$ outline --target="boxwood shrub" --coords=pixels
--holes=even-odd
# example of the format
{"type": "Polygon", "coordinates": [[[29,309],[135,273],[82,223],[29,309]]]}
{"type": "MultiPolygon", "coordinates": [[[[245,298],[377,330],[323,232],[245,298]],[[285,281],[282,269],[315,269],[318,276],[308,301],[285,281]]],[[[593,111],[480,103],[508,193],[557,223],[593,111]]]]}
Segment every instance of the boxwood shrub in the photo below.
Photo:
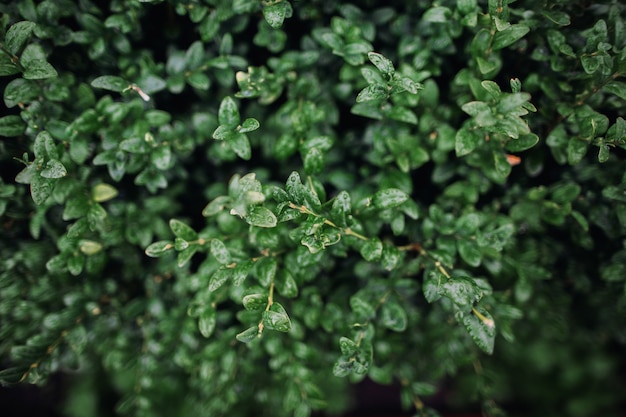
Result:
{"type": "Polygon", "coordinates": [[[354,406],[351,386],[363,380],[396,387],[405,410],[415,416],[437,416],[438,409],[481,408],[483,415],[615,416],[624,411],[626,322],[626,105],[626,5],[616,0],[307,1],[267,0],[17,0],[0,4],[0,87],[4,105],[0,121],[0,234],[0,383],[46,385],[53,374],[72,375],[63,409],[66,415],[192,416],[308,416],[316,412],[336,415],[354,406]],[[103,405],[103,398],[113,396],[115,406],[103,405]]]}

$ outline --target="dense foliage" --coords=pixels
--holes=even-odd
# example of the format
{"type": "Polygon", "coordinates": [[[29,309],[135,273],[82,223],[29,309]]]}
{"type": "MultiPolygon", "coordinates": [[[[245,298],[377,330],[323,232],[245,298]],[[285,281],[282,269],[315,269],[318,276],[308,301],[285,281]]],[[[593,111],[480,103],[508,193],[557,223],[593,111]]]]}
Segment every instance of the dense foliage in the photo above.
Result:
{"type": "Polygon", "coordinates": [[[350,384],[368,378],[379,384],[399,384],[404,407],[417,416],[436,416],[428,398],[445,388],[446,407],[481,407],[484,415],[613,416],[624,406],[626,323],[626,119],[626,7],[621,1],[523,0],[360,1],[214,0],[18,0],[0,5],[0,89],[5,107],[0,118],[0,227],[0,382],[45,384],[53,372],[72,372],[77,380],[64,407],[68,416],[109,414],[97,403],[105,391],[117,396],[116,414],[138,416],[307,416],[317,410],[333,414],[351,407],[350,384]]]}

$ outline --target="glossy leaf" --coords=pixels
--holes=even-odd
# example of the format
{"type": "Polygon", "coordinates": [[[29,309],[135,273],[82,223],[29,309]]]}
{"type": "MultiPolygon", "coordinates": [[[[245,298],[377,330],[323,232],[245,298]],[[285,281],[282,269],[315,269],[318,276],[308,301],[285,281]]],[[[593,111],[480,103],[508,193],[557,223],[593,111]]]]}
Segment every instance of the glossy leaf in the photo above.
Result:
{"type": "Polygon", "coordinates": [[[96,77],[91,83],[91,87],[112,91],[117,92],[121,92],[129,87],[130,83],[118,76],[108,75],[96,77]]]}
{"type": "Polygon", "coordinates": [[[8,116],[0,117],[0,136],[10,137],[17,136],[23,134],[26,128],[25,124],[19,116],[10,115],[8,116]]]}
{"type": "Polygon", "coordinates": [[[277,224],[277,218],[274,213],[270,210],[262,206],[255,206],[250,209],[247,217],[246,218],[246,222],[254,226],[268,228],[274,228],[277,224]]]}
{"type": "Polygon", "coordinates": [[[477,312],[481,315],[480,319],[476,314],[470,313],[466,314],[463,318],[463,323],[465,326],[472,339],[481,350],[488,354],[492,354],[494,349],[495,339],[495,324],[490,314],[486,310],[478,309],[477,312]]]}
{"type": "Polygon", "coordinates": [[[404,191],[394,188],[390,188],[377,191],[372,198],[372,205],[379,209],[385,209],[394,208],[399,206],[409,199],[409,197],[404,191]]]}
{"type": "Polygon", "coordinates": [[[183,239],[187,241],[192,241],[198,238],[197,233],[191,227],[179,220],[175,219],[170,219],[169,224],[171,230],[174,235],[183,239]]]}
{"type": "Polygon", "coordinates": [[[198,318],[198,327],[203,337],[208,338],[212,335],[215,329],[217,321],[217,315],[215,310],[211,308],[207,308],[198,318]]]}

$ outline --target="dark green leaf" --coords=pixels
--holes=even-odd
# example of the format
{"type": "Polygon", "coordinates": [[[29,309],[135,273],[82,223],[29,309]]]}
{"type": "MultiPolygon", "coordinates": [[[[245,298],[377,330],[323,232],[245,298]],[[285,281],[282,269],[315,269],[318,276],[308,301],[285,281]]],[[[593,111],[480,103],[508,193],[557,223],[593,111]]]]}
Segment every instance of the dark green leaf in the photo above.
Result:
{"type": "Polygon", "coordinates": [[[45,178],[52,179],[56,179],[61,178],[67,175],[67,171],[64,165],[59,161],[55,159],[47,161],[45,168],[41,171],[40,175],[45,178]]]}
{"type": "MultiPolygon", "coordinates": [[[[184,266],[192,257],[197,251],[199,247],[196,245],[192,245],[194,246],[189,246],[183,249],[178,253],[177,260],[177,266],[180,268],[184,266]]],[[[177,238],[177,240],[179,239],[181,238],[177,238]]]]}
{"type": "Polygon", "coordinates": [[[357,321],[365,321],[374,318],[376,312],[373,306],[368,302],[361,297],[355,295],[350,298],[350,304],[351,308],[355,315],[357,321]]]}
{"type": "Polygon", "coordinates": [[[13,55],[17,55],[28,39],[36,25],[34,22],[26,21],[21,21],[12,25],[7,31],[5,37],[5,46],[8,51],[13,55]]]}
{"type": "Polygon", "coordinates": [[[22,78],[16,78],[7,84],[4,91],[4,99],[5,105],[9,108],[13,107],[21,103],[25,104],[37,99],[42,92],[40,85],[35,80],[26,80],[22,78]]]}
{"type": "Polygon", "coordinates": [[[24,64],[25,68],[23,75],[24,79],[37,79],[35,80],[51,78],[55,77],[59,74],[50,63],[43,59],[34,59],[24,64]]]}
{"type": "Polygon", "coordinates": [[[374,52],[369,52],[368,55],[369,60],[374,64],[381,73],[391,76],[394,74],[395,70],[394,66],[391,60],[388,59],[381,54],[374,52]]]}
{"type": "Polygon", "coordinates": [[[359,92],[356,98],[356,102],[359,103],[375,100],[381,100],[385,99],[389,97],[389,92],[388,87],[384,84],[377,84],[379,83],[369,85],[359,92]]]}
{"type": "Polygon", "coordinates": [[[236,103],[231,97],[227,96],[222,101],[219,108],[218,113],[218,118],[220,125],[225,125],[225,127],[232,128],[234,129],[240,122],[240,117],[238,108],[236,103]]]}
{"type": "Polygon", "coordinates": [[[404,191],[394,188],[388,188],[381,190],[377,191],[372,198],[372,205],[377,208],[382,210],[392,208],[398,207],[399,206],[409,199],[409,197],[404,191]]]}
{"type": "Polygon", "coordinates": [[[539,141],[539,137],[535,134],[532,133],[530,134],[523,135],[518,138],[509,140],[506,144],[506,149],[511,152],[521,152],[529,149],[535,146],[539,141]]]}
{"type": "Polygon", "coordinates": [[[521,24],[513,24],[505,29],[496,33],[493,39],[492,47],[494,51],[495,50],[501,49],[512,44],[520,39],[526,35],[530,30],[528,26],[521,24]]]}
{"type": "Polygon", "coordinates": [[[277,263],[276,258],[272,257],[263,257],[256,262],[255,268],[256,276],[260,283],[265,287],[269,287],[270,283],[274,280],[277,270],[277,263]]]}
{"type": "Polygon", "coordinates": [[[181,221],[176,219],[170,219],[169,224],[170,228],[175,236],[179,237],[187,241],[195,241],[198,237],[197,232],[189,226],[181,221]]]}
{"type": "Polygon", "coordinates": [[[579,163],[585,155],[588,149],[588,142],[576,138],[572,138],[568,141],[567,152],[567,157],[569,165],[574,165],[579,163]]]}
{"type": "Polygon", "coordinates": [[[389,329],[397,332],[401,332],[406,329],[408,320],[406,312],[398,302],[394,300],[389,300],[383,304],[381,308],[381,314],[380,319],[382,324],[389,329]]]}
{"type": "Polygon", "coordinates": [[[54,180],[45,178],[38,175],[34,175],[30,183],[31,195],[35,204],[40,205],[44,203],[52,193],[54,186],[54,180]]]}
{"type": "Polygon", "coordinates": [[[457,247],[459,254],[464,261],[471,266],[476,267],[480,265],[482,256],[481,252],[478,246],[474,240],[470,239],[458,239],[457,242],[457,247]]]}
{"type": "Polygon", "coordinates": [[[224,265],[231,264],[232,260],[231,256],[227,248],[224,243],[220,240],[216,238],[211,240],[210,247],[210,252],[216,259],[220,264],[224,265]]]}
{"type": "Polygon", "coordinates": [[[281,27],[286,17],[290,17],[292,13],[292,9],[289,2],[285,0],[271,4],[264,5],[263,9],[263,13],[264,17],[267,22],[272,28],[277,29],[281,27]]]}
{"type": "Polygon", "coordinates": [[[258,326],[253,326],[251,327],[250,327],[244,331],[236,335],[236,339],[241,342],[245,343],[249,343],[256,339],[257,339],[261,336],[260,335],[258,326]]]}
{"type": "Polygon", "coordinates": [[[354,357],[360,353],[360,349],[356,342],[346,337],[340,337],[339,344],[342,354],[348,357],[354,357]]]}
{"type": "Polygon", "coordinates": [[[0,117],[0,136],[11,137],[18,136],[24,133],[26,126],[20,117],[15,115],[10,115],[8,116],[0,117]]]}
{"type": "Polygon", "coordinates": [[[298,287],[296,282],[291,273],[285,269],[281,269],[277,274],[275,284],[276,288],[282,296],[289,298],[293,298],[298,296],[298,287]]]}
{"type": "Polygon", "coordinates": [[[460,308],[464,310],[469,310],[475,301],[479,300],[481,293],[474,280],[468,277],[454,277],[448,280],[447,280],[440,285],[440,291],[442,295],[449,298],[460,308]]]}
{"type": "Polygon", "coordinates": [[[223,266],[222,266],[212,275],[209,281],[209,291],[214,292],[225,284],[232,275],[232,270],[223,266]]]}
{"type": "Polygon", "coordinates": [[[218,196],[204,207],[202,214],[204,217],[208,217],[213,216],[224,210],[225,207],[231,204],[232,200],[230,196],[218,196]]]}
{"type": "Polygon", "coordinates": [[[212,308],[207,308],[198,318],[198,326],[201,333],[203,337],[207,338],[211,336],[216,326],[216,311],[212,308]]]}
{"type": "Polygon", "coordinates": [[[233,285],[240,286],[246,278],[249,272],[252,268],[254,264],[252,260],[247,260],[238,263],[233,270],[233,285]]]}
{"type": "Polygon", "coordinates": [[[468,154],[474,151],[478,147],[481,142],[483,138],[481,134],[477,131],[466,127],[463,127],[457,131],[455,142],[455,150],[457,156],[463,156],[468,154]]]}
{"type": "Polygon", "coordinates": [[[245,309],[253,311],[265,309],[268,303],[268,298],[266,294],[250,294],[245,296],[244,295],[242,302],[245,309]]]}
{"type": "Polygon", "coordinates": [[[260,126],[259,122],[256,119],[252,118],[247,118],[242,124],[238,131],[241,133],[245,133],[253,131],[258,129],[260,126]]]}
{"type": "Polygon", "coordinates": [[[100,76],[96,78],[91,82],[91,86],[95,88],[103,89],[117,92],[121,92],[129,87],[130,83],[118,76],[104,75],[106,76],[100,76]]]}
{"type": "Polygon", "coordinates": [[[291,322],[289,317],[280,303],[275,302],[270,306],[270,310],[264,311],[262,316],[263,322],[266,328],[283,332],[289,332],[291,329],[291,322]]]}
{"type": "Polygon", "coordinates": [[[268,228],[274,228],[277,224],[277,219],[273,212],[266,208],[262,206],[255,206],[250,209],[247,217],[246,218],[246,222],[254,226],[268,228]]]}
{"type": "Polygon", "coordinates": [[[210,86],[210,79],[205,73],[199,72],[192,72],[187,78],[187,83],[194,88],[201,90],[208,90],[210,86]]]}
{"type": "Polygon", "coordinates": [[[233,151],[241,158],[248,161],[251,157],[251,148],[249,140],[247,136],[242,133],[238,133],[228,138],[228,143],[233,151]]]}
{"type": "Polygon", "coordinates": [[[382,255],[383,249],[383,245],[379,238],[370,238],[361,246],[360,251],[363,258],[369,262],[376,261],[380,259],[382,255]]]}
{"type": "Polygon", "coordinates": [[[468,332],[473,340],[480,349],[489,354],[493,353],[495,338],[495,324],[490,314],[487,311],[480,309],[475,310],[483,317],[479,317],[475,314],[470,313],[465,315],[463,318],[463,322],[468,332]]]}

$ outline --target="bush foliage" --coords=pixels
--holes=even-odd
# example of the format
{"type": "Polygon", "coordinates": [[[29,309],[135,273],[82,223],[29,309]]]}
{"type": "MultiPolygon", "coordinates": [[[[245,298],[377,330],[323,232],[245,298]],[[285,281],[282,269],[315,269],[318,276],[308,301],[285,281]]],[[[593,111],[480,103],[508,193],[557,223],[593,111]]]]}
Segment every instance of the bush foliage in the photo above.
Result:
{"type": "Polygon", "coordinates": [[[379,384],[400,384],[403,406],[417,416],[437,416],[428,399],[445,385],[447,406],[481,406],[485,416],[502,416],[507,410],[545,416],[617,415],[624,390],[626,324],[626,120],[626,7],[621,1],[467,0],[416,1],[134,0],[19,0],[0,4],[0,84],[5,108],[0,119],[0,210],[2,234],[0,253],[0,382],[45,384],[52,372],[73,372],[78,378],[64,409],[72,417],[91,407],[95,416],[102,389],[116,393],[118,415],[148,416],[245,415],[306,417],[316,410],[335,414],[351,407],[350,384],[368,378],[379,384]]]}

